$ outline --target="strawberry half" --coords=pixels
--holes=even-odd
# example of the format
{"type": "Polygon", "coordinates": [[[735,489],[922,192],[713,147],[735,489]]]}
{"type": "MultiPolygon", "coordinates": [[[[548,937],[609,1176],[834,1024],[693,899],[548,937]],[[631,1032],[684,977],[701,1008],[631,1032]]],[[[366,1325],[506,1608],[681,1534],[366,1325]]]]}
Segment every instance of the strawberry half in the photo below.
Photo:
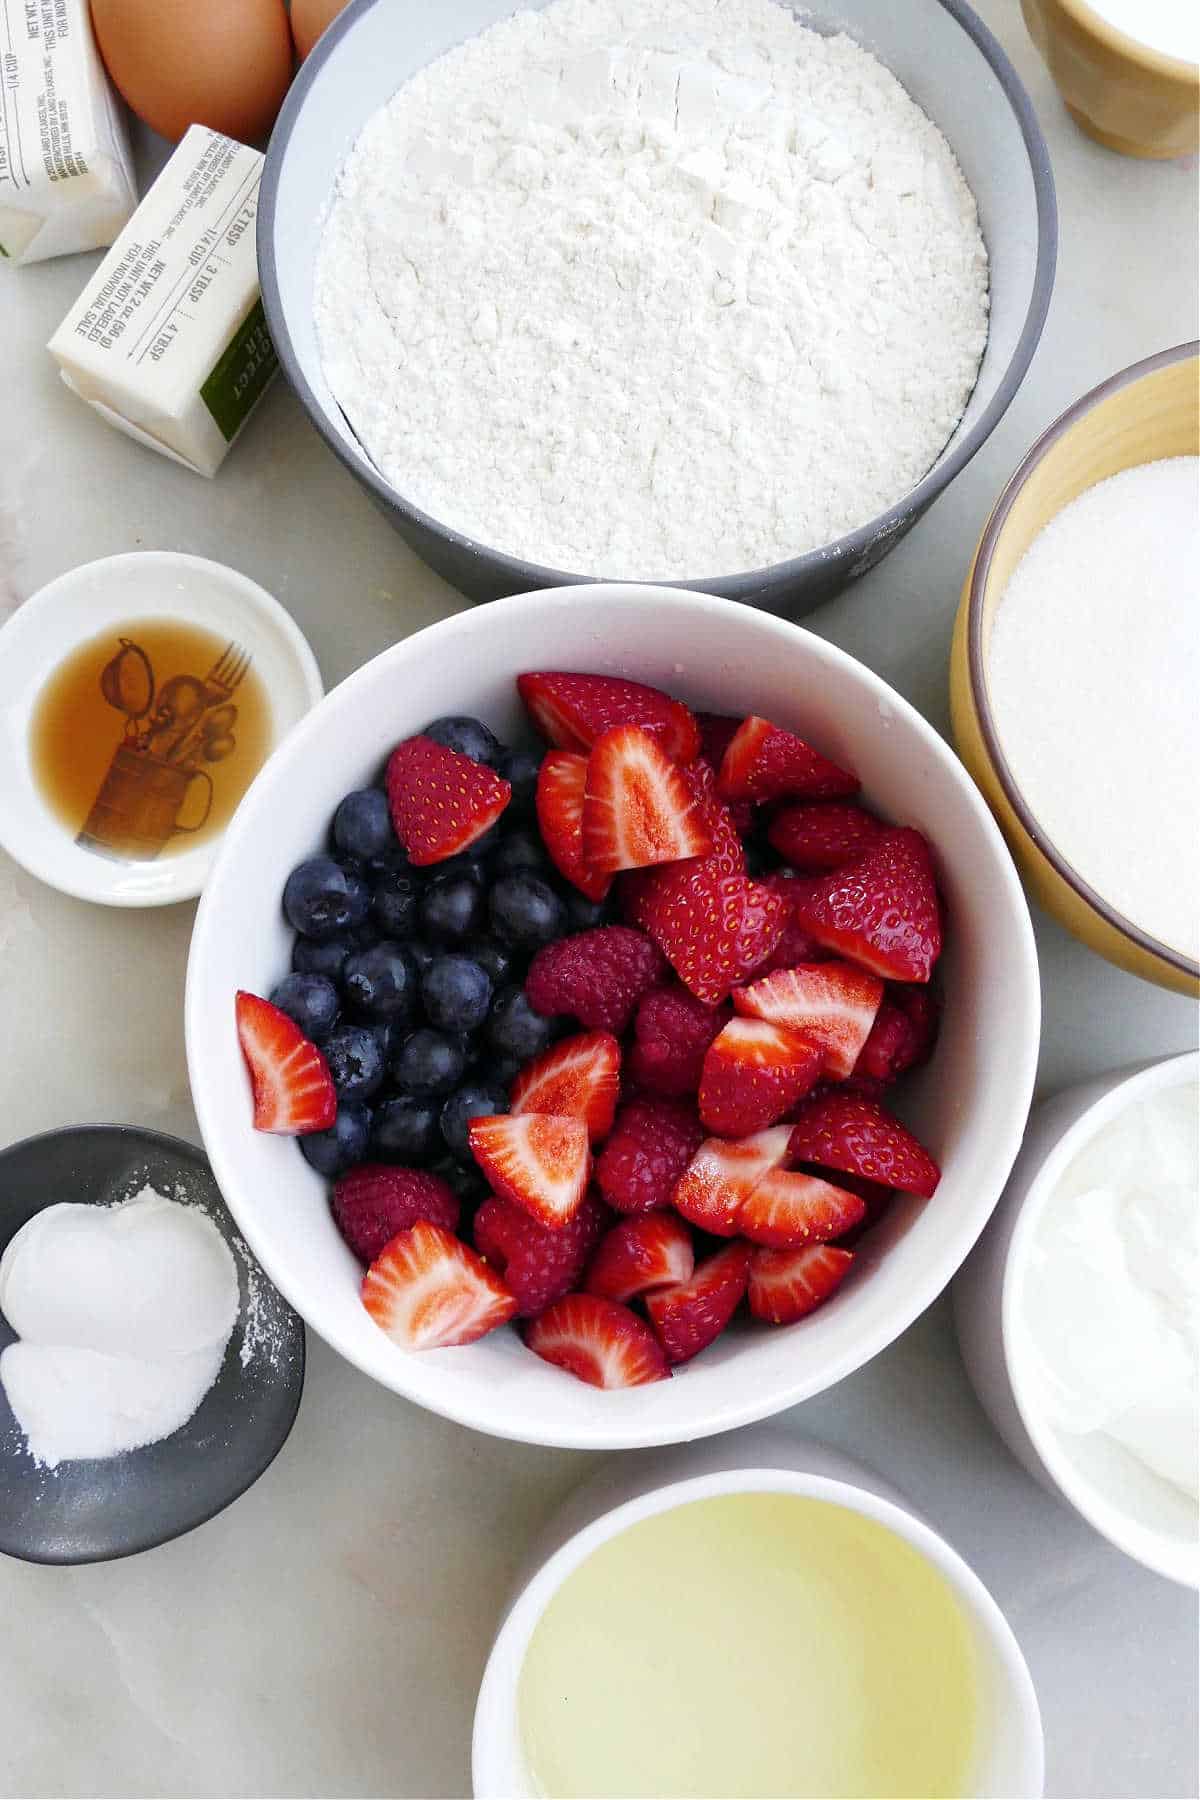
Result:
{"type": "Polygon", "coordinates": [[[845,1278],[853,1261],[852,1252],[833,1245],[817,1244],[789,1250],[760,1249],[752,1256],[747,1290],[750,1310],[755,1317],[777,1324],[791,1323],[811,1312],[828,1298],[845,1278]]]}
{"type": "Polygon", "coordinates": [[[585,861],[583,846],[583,808],[588,761],[586,757],[569,751],[552,750],[543,758],[536,787],[536,813],[541,836],[547,851],[559,872],[588,898],[598,902],[605,898],[611,885],[611,875],[592,870],[585,861]]]}
{"type": "Polygon", "coordinates": [[[539,1356],[593,1386],[610,1389],[642,1385],[668,1378],[670,1371],[666,1357],[650,1328],[629,1309],[615,1301],[591,1294],[575,1293],[555,1302],[525,1328],[525,1344],[539,1356]]]}
{"type": "Polygon", "coordinates": [[[369,1268],[362,1284],[362,1302],[379,1328],[403,1350],[417,1350],[470,1344],[515,1316],[517,1302],[505,1285],[472,1250],[444,1228],[422,1221],[392,1238],[369,1268]]]}
{"type": "Polygon", "coordinates": [[[742,1137],[776,1123],[815,1083],[825,1062],[822,1046],[812,1038],[759,1018],[737,1018],[727,1024],[714,1040],[705,1055],[699,1091],[699,1109],[702,1122],[713,1134],[728,1138],[742,1137]]]}
{"type": "Polygon", "coordinates": [[[250,1076],[253,1095],[253,1126],[260,1131],[282,1135],[297,1135],[329,1129],[335,1122],[337,1110],[336,1094],[325,1059],[289,1016],[266,1000],[241,989],[236,993],[235,1010],[238,1039],[250,1076]]]}
{"type": "Polygon", "coordinates": [[[476,1117],[469,1123],[468,1136],[471,1152],[493,1190],[523,1208],[529,1215],[548,1227],[562,1226],[578,1212],[585,1196],[591,1163],[587,1130],[583,1120],[529,1112],[518,1116],[500,1115],[476,1117]]]}
{"type": "Polygon", "coordinates": [[[867,1203],[859,1196],[810,1174],[774,1169],[761,1178],[743,1204],[738,1215],[738,1231],[752,1242],[772,1247],[788,1247],[831,1240],[854,1228],[864,1218],[867,1203]]]}
{"type": "Polygon", "coordinates": [[[857,776],[826,759],[802,739],[753,714],[745,719],[726,749],[718,774],[717,789],[724,799],[749,799],[758,801],[787,796],[801,796],[812,799],[835,798],[855,793],[860,785],[857,776]]]}
{"type": "Polygon", "coordinates": [[[811,883],[797,898],[795,915],[799,923],[824,945],[881,976],[905,982],[927,982],[942,947],[941,913],[929,847],[919,832],[908,828],[885,832],[866,856],[811,883]]]}
{"type": "Polygon", "coordinates": [[[638,726],[623,726],[601,734],[588,757],[582,820],[582,848],[585,865],[602,875],[708,855],[714,845],[693,786],[659,743],[638,726]]]}
{"type": "Polygon", "coordinates": [[[836,1081],[850,1075],[868,1038],[883,996],[883,983],[877,977],[840,961],[827,961],[774,972],[733,993],[734,1009],[742,1016],[766,1020],[803,1034],[821,1047],[828,1072],[836,1081]]]}
{"type": "Polygon", "coordinates": [[[510,1113],[516,1117],[529,1112],[583,1120],[591,1142],[603,1139],[611,1132],[618,1098],[621,1054],[617,1039],[608,1032],[592,1032],[561,1040],[523,1067],[510,1089],[510,1113]]]}
{"type": "Polygon", "coordinates": [[[744,875],[723,874],[711,859],[649,874],[640,904],[643,925],[686,985],[698,998],[715,1006],[770,955],[783,932],[788,908],[779,896],[744,875]]]}
{"type": "Polygon", "coordinates": [[[884,1186],[927,1198],[933,1195],[941,1176],[938,1167],[913,1135],[875,1101],[834,1090],[805,1101],[793,1126],[788,1151],[789,1159],[855,1175],[884,1186]]]}
{"type": "Polygon", "coordinates": [[[688,1360],[715,1340],[728,1324],[746,1291],[752,1253],[751,1246],[739,1243],[728,1246],[698,1266],[689,1280],[648,1294],[645,1303],[651,1322],[670,1363],[675,1364],[688,1360]]]}
{"type": "Polygon", "coordinates": [[[653,687],[618,677],[562,672],[531,672],[517,677],[518,691],[537,728],[553,746],[586,753],[603,733],[622,724],[638,725],[659,742],[670,757],[690,763],[700,750],[700,732],[688,707],[653,687]]]}
{"type": "Polygon", "coordinates": [[[685,1223],[673,1212],[657,1211],[622,1220],[603,1238],[590,1265],[584,1286],[587,1292],[623,1302],[656,1288],[689,1280],[695,1267],[691,1234],[685,1223]]]}
{"type": "Polygon", "coordinates": [[[709,1138],[701,1145],[674,1190],[671,1202],[684,1218],[716,1236],[735,1236],[741,1211],[759,1181],[788,1158],[791,1129],[781,1125],[740,1140],[709,1138]]]}
{"type": "Polygon", "coordinates": [[[386,786],[393,826],[413,865],[424,866],[439,862],[467,848],[493,824],[510,802],[511,785],[488,767],[419,734],[395,746],[387,765],[386,786]]]}
{"type": "Polygon", "coordinates": [[[886,828],[871,814],[855,804],[836,801],[785,806],[773,818],[767,831],[768,841],[795,870],[805,873],[823,873],[859,859],[883,835],[886,828]]]}

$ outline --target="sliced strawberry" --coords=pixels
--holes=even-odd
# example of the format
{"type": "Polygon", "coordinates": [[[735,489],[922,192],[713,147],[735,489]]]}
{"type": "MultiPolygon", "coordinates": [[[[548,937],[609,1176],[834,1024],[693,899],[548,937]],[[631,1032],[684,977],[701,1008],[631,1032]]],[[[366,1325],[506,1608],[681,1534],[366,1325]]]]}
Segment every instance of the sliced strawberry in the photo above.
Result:
{"type": "Polygon", "coordinates": [[[765,1174],[742,1205],[738,1218],[738,1230],[753,1243],[775,1247],[792,1247],[806,1243],[829,1241],[854,1228],[864,1217],[867,1206],[860,1196],[809,1174],[775,1169],[765,1174]]]}
{"type": "Polygon", "coordinates": [[[734,1009],[743,1016],[763,1019],[802,1033],[822,1047],[828,1072],[836,1081],[850,1074],[868,1037],[883,995],[883,982],[866,972],[840,961],[827,961],[774,972],[733,993],[734,1009]]]}
{"type": "Polygon", "coordinates": [[[392,1237],[422,1220],[452,1232],[457,1229],[461,1203],[446,1180],[430,1172],[395,1164],[363,1164],[358,1165],[336,1179],[331,1198],[331,1210],[342,1237],[365,1265],[375,1260],[392,1237]]]}
{"type": "Polygon", "coordinates": [[[612,1132],[598,1158],[595,1171],[596,1180],[609,1203],[622,1214],[640,1214],[670,1205],[676,1185],[705,1137],[704,1131],[692,1106],[660,1097],[637,1097],[622,1105],[612,1132]]]}
{"type": "Polygon", "coordinates": [[[393,751],[387,765],[386,785],[393,826],[413,865],[423,866],[439,862],[467,848],[491,826],[507,806],[511,795],[511,785],[488,767],[421,735],[403,741],[393,751]]]}
{"type": "Polygon", "coordinates": [[[860,785],[857,776],[826,759],[802,739],[753,714],[744,721],[726,749],[718,774],[718,791],[723,798],[763,800],[788,796],[803,796],[810,799],[833,798],[854,794],[860,785]]]}
{"type": "Polygon", "coordinates": [[[585,865],[601,874],[706,856],[714,846],[693,786],[660,745],[638,726],[622,726],[600,735],[588,757],[582,823],[582,843],[585,865]]]}
{"type": "Polygon", "coordinates": [[[795,870],[806,873],[826,872],[858,859],[882,836],[886,828],[879,820],[859,806],[838,800],[785,806],[772,819],[767,834],[769,842],[795,870]]]}
{"type": "Polygon", "coordinates": [[[797,900],[796,918],[818,941],[879,975],[905,982],[927,982],[943,945],[941,915],[929,847],[919,832],[907,828],[886,832],[863,858],[813,882],[797,900]]]}
{"type": "Polygon", "coordinates": [[[583,806],[588,761],[585,756],[568,751],[551,750],[542,760],[536,788],[536,813],[541,836],[547,851],[559,872],[591,900],[603,901],[611,885],[611,875],[595,871],[585,862],[583,846],[583,806]]]}
{"type": "Polygon", "coordinates": [[[614,1218],[608,1208],[592,1195],[587,1196],[578,1212],[564,1225],[551,1228],[541,1224],[507,1200],[494,1195],[485,1200],[476,1212],[472,1226],[476,1250],[499,1274],[516,1299],[518,1317],[532,1317],[579,1285],[590,1257],[614,1218]]]}
{"type": "Polygon", "coordinates": [[[712,1008],[679,985],[649,993],[640,1001],[633,1024],[634,1040],[627,1057],[627,1074],[632,1081],[653,1093],[668,1096],[689,1096],[698,1093],[705,1052],[732,1015],[728,1003],[712,1008]]]}
{"type": "Polygon", "coordinates": [[[927,1060],[932,1053],[938,1032],[939,1017],[936,996],[926,987],[889,983],[871,1031],[855,1064],[853,1072],[856,1082],[863,1078],[887,1084],[911,1068],[927,1060]]]}
{"type": "Polygon", "coordinates": [[[281,1135],[297,1135],[329,1129],[335,1122],[337,1110],[336,1094],[325,1059],[287,1014],[266,1000],[241,989],[236,994],[235,1011],[239,1043],[250,1075],[253,1097],[253,1125],[256,1130],[281,1135]]]}
{"type": "Polygon", "coordinates": [[[941,1172],[916,1138],[878,1103],[862,1097],[833,1090],[803,1103],[793,1127],[788,1154],[791,1161],[810,1163],[823,1169],[843,1171],[882,1185],[927,1198],[934,1194],[941,1172]]]}
{"type": "Polygon", "coordinates": [[[662,1349],[648,1326],[629,1309],[612,1300],[591,1294],[573,1293],[555,1302],[525,1327],[525,1342],[536,1354],[591,1385],[607,1389],[632,1387],[668,1378],[670,1370],[662,1349]]]}
{"type": "Polygon", "coordinates": [[[709,860],[653,872],[647,879],[642,905],[644,926],[689,989],[700,999],[715,1005],[770,956],[785,926],[787,908],[781,897],[743,875],[723,875],[709,860]]]}
{"type": "Polygon", "coordinates": [[[528,1112],[519,1116],[501,1115],[476,1117],[469,1122],[468,1137],[472,1155],[495,1192],[521,1207],[540,1223],[552,1227],[564,1225],[583,1205],[590,1169],[587,1129],[582,1120],[528,1112]]]}
{"type": "Polygon", "coordinates": [[[755,1252],[750,1265],[748,1291],[750,1311],[756,1317],[777,1324],[791,1323],[814,1310],[832,1294],[848,1273],[854,1257],[850,1251],[826,1244],[816,1244],[788,1250],[760,1249],[755,1252]]]}
{"type": "Polygon", "coordinates": [[[532,672],[517,677],[517,689],[536,726],[553,746],[586,753],[604,732],[626,723],[639,726],[660,742],[667,754],[680,761],[691,762],[700,750],[700,733],[689,708],[653,687],[616,677],[563,672],[532,672]]]}
{"type": "Polygon", "coordinates": [[[725,1329],[746,1291],[752,1252],[750,1245],[738,1243],[729,1245],[697,1267],[689,1281],[648,1293],[645,1303],[652,1324],[670,1364],[686,1361],[708,1346],[725,1329]]]}
{"type": "Polygon", "coordinates": [[[422,1221],[392,1238],[367,1271],[362,1286],[362,1302],[379,1328],[402,1349],[417,1350],[462,1345],[474,1342],[515,1315],[517,1302],[505,1285],[474,1252],[441,1226],[422,1221]]]}
{"type": "Polygon", "coordinates": [[[710,1137],[700,1147],[675,1188],[671,1202],[683,1217],[716,1236],[736,1235],[740,1211],[760,1180],[787,1159],[792,1128],[780,1125],[737,1141],[710,1137]]]}
{"type": "Polygon", "coordinates": [[[705,1055],[699,1094],[700,1119],[713,1134],[728,1138],[742,1137],[776,1123],[815,1083],[824,1065],[824,1049],[815,1039],[759,1018],[736,1018],[724,1027],[705,1055]]]}
{"type": "Polygon", "coordinates": [[[656,1288],[689,1280],[695,1267],[691,1234],[686,1224],[673,1212],[657,1211],[622,1220],[603,1238],[587,1271],[585,1291],[623,1302],[656,1288]]]}
{"type": "Polygon", "coordinates": [[[712,768],[706,761],[698,760],[682,770],[696,798],[704,825],[712,837],[712,847],[707,860],[717,865],[722,874],[745,874],[746,860],[742,834],[750,829],[750,817],[736,815],[734,809],[717,795],[715,776],[712,768]]]}
{"type": "Polygon", "coordinates": [[[510,1114],[539,1113],[584,1120],[591,1141],[603,1140],[611,1130],[618,1098],[621,1054],[617,1039],[608,1032],[590,1032],[561,1040],[522,1067],[510,1090],[510,1114]]]}

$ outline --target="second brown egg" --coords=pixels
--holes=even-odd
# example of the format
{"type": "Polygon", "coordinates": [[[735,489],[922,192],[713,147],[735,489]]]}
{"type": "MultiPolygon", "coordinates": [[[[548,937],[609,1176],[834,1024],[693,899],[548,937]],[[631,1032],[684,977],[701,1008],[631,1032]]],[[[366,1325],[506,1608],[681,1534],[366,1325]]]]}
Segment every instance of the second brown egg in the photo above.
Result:
{"type": "Polygon", "coordinates": [[[259,143],[269,134],[293,74],[292,40],[283,0],[91,0],[95,36],[112,80],[135,114],[162,135],[176,142],[193,122],[202,124],[249,144],[259,143]]]}

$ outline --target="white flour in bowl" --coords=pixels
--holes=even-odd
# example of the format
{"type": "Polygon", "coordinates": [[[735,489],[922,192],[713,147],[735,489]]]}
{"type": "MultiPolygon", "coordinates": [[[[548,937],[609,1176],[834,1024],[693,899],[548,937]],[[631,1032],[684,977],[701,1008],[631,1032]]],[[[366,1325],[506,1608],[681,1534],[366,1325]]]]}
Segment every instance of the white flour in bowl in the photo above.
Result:
{"type": "Polygon", "coordinates": [[[973,197],[945,138],[886,68],[846,36],[819,36],[774,0],[557,0],[543,11],[518,13],[421,70],[368,123],[342,170],[323,236],[315,285],[316,322],[328,384],[369,455],[398,492],[441,522],[508,554],[582,573],[621,578],[680,578],[741,572],[824,546],[896,504],[928,470],[954,431],[975,382],[988,328],[987,260],[973,197]]]}

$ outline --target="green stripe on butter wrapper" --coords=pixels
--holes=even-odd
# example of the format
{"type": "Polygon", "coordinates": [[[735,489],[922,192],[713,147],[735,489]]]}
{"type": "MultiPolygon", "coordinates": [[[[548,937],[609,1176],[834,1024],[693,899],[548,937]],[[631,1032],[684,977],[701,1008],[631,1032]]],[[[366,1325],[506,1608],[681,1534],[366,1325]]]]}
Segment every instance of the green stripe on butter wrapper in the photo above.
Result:
{"type": "Polygon", "coordinates": [[[201,397],[224,438],[229,442],[233,439],[265,389],[277,368],[278,360],[266,326],[263,306],[260,298],[248,314],[200,389],[201,397]]]}

